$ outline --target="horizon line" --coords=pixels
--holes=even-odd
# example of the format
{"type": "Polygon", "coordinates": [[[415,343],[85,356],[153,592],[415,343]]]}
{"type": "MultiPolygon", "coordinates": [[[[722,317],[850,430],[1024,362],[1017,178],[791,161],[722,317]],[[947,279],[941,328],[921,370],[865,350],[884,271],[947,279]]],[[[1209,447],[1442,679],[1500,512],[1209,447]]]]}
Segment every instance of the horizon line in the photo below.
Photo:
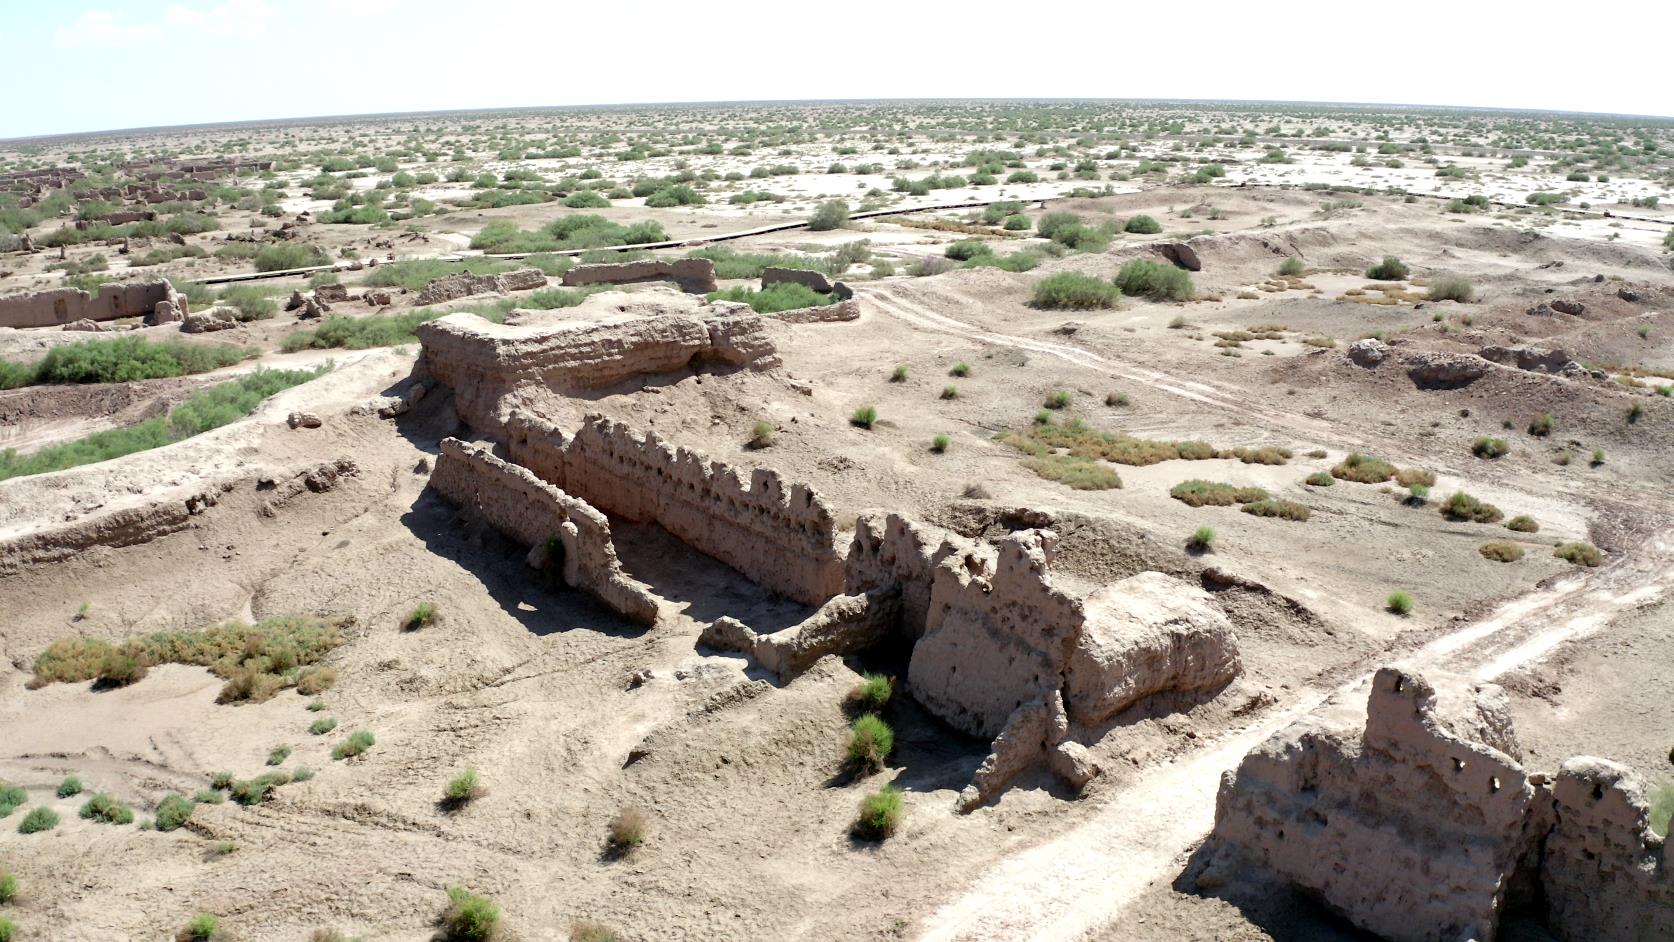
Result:
{"type": "Polygon", "coordinates": [[[222,128],[277,126],[362,119],[424,118],[479,114],[620,109],[734,107],[769,105],[811,105],[996,103],[1091,104],[1108,103],[1213,106],[1281,105],[1317,108],[1378,109],[1563,116],[1602,119],[1629,119],[1674,122],[1674,116],[1494,106],[1380,102],[1345,102],[1278,99],[1048,97],[1028,96],[1014,98],[998,97],[950,98],[927,97],[803,99],[770,99],[597,103],[587,104],[488,106],[409,111],[367,112],[254,118],[179,124],[55,132],[0,138],[0,146],[93,137],[222,128]]]}

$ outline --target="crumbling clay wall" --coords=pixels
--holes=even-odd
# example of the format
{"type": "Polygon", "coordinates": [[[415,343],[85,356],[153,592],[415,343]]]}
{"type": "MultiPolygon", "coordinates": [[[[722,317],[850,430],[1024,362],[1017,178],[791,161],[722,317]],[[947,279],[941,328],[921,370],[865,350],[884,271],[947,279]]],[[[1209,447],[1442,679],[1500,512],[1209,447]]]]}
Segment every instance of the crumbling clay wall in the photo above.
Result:
{"type": "Polygon", "coordinates": [[[908,670],[914,697],[951,725],[976,735],[997,737],[1026,705],[1068,704],[1069,718],[1086,725],[1100,723],[1151,695],[1167,692],[1218,691],[1240,674],[1241,663],[1229,623],[1202,590],[1161,573],[1143,573],[1078,598],[1055,587],[1049,570],[1055,537],[1050,530],[1024,530],[991,546],[896,515],[867,515],[859,518],[846,562],[846,592],[856,593],[894,586],[901,592],[901,633],[916,640],[908,670]]]}
{"type": "Polygon", "coordinates": [[[563,274],[561,283],[565,286],[581,286],[603,284],[617,285],[663,281],[674,282],[686,293],[701,294],[718,290],[713,260],[705,258],[686,258],[682,259],[647,259],[615,263],[583,264],[570,269],[563,274]]]}
{"type": "Polygon", "coordinates": [[[639,376],[663,374],[709,364],[749,369],[771,369],[780,363],[761,319],[753,316],[704,319],[678,314],[649,317],[623,323],[580,326],[499,326],[470,313],[456,313],[425,323],[417,329],[423,348],[419,371],[451,386],[460,415],[472,426],[487,432],[497,432],[512,409],[507,396],[524,385],[563,393],[606,388],[639,376]]]}
{"type": "Polygon", "coordinates": [[[1388,667],[1375,674],[1365,713],[1342,707],[1304,719],[1267,740],[1222,779],[1207,875],[1224,868],[1226,878],[1253,864],[1311,892],[1356,925],[1393,942],[1494,942],[1509,904],[1544,901],[1547,926],[1561,942],[1588,942],[1605,939],[1644,942],[1674,938],[1674,885],[1663,840],[1650,832],[1644,783],[1628,769],[1601,759],[1578,757],[1565,762],[1553,782],[1522,768],[1503,690],[1438,673],[1429,679],[1388,667]]]}
{"type": "Polygon", "coordinates": [[[837,548],[836,524],[831,507],[805,484],[786,487],[774,470],[757,468],[746,483],[737,470],[693,450],[666,444],[653,433],[641,437],[619,422],[591,415],[571,437],[519,412],[506,427],[511,459],[611,514],[630,520],[655,522],[688,545],[731,566],[755,582],[805,604],[821,605],[843,590],[842,559],[837,548]]]}
{"type": "Polygon", "coordinates": [[[1251,856],[1260,866],[1312,892],[1355,925],[1394,942],[1454,942],[1467,938],[1492,942],[1511,879],[1530,842],[1525,827],[1537,792],[1519,765],[1504,692],[1496,686],[1438,677],[1439,684],[1387,667],[1374,676],[1362,727],[1355,711],[1303,719],[1262,744],[1222,779],[1213,837],[1251,856]]]}
{"type": "Polygon", "coordinates": [[[649,624],[655,621],[659,603],[648,587],[626,575],[618,562],[607,518],[595,508],[536,477],[531,471],[497,458],[486,449],[451,438],[445,439],[429,483],[446,498],[481,515],[486,522],[513,540],[532,547],[531,559],[545,558],[548,539],[557,538],[562,548],[562,577],[567,584],[588,592],[608,607],[633,621],[649,624]]]}
{"type": "Polygon", "coordinates": [[[1577,757],[1564,762],[1551,789],[1556,821],[1546,840],[1540,868],[1541,884],[1547,904],[1547,927],[1563,942],[1590,942],[1604,939],[1633,942],[1674,939],[1674,877],[1665,840],[1649,831],[1649,809],[1644,782],[1628,768],[1599,758],[1577,757]]]}
{"type": "Polygon", "coordinates": [[[160,280],[102,284],[96,296],[74,288],[61,288],[0,298],[0,327],[25,328],[63,325],[80,320],[106,321],[129,317],[152,316],[160,304],[174,304],[183,313],[186,304],[165,278],[160,280]]]}
{"type": "Polygon", "coordinates": [[[466,272],[455,273],[433,279],[418,296],[416,303],[422,306],[434,305],[482,294],[505,294],[513,291],[528,290],[544,287],[546,283],[545,275],[540,269],[529,268],[496,275],[485,275],[466,272]]]}

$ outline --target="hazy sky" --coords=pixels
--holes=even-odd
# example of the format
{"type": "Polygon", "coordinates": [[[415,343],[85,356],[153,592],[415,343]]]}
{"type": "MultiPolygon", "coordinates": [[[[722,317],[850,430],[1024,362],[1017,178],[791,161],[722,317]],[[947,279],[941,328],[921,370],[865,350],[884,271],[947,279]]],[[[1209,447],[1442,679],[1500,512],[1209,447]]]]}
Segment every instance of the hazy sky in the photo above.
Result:
{"type": "Polygon", "coordinates": [[[0,138],[104,129],[336,114],[601,103],[850,98],[1199,98],[1412,103],[1674,115],[1674,82],[1664,46],[1674,34],[1674,3],[1658,0],[1598,4],[1406,0],[1378,4],[1289,0],[1280,3],[960,2],[721,0],[675,2],[531,0],[0,0],[0,52],[9,76],[24,83],[0,109],[0,138]]]}

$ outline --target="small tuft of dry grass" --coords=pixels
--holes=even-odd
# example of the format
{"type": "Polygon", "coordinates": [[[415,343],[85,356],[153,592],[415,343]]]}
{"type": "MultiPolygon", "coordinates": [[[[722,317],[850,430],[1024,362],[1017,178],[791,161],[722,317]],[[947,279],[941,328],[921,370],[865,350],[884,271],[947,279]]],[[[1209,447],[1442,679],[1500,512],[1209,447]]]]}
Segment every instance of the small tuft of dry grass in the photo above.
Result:
{"type": "Polygon", "coordinates": [[[607,847],[612,854],[619,857],[628,855],[645,842],[648,825],[648,819],[644,812],[636,806],[629,806],[622,809],[611,822],[607,836],[607,847]]]}
{"type": "Polygon", "coordinates": [[[1294,501],[1270,498],[1245,504],[1241,509],[1245,513],[1263,517],[1271,517],[1298,522],[1305,522],[1311,517],[1311,510],[1306,506],[1294,501]]]}

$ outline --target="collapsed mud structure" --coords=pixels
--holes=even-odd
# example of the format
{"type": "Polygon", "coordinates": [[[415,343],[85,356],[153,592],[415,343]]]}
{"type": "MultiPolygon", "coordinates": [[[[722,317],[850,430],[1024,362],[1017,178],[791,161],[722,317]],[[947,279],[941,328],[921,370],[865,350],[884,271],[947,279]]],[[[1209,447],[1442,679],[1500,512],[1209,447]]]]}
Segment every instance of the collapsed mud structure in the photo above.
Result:
{"type": "Polygon", "coordinates": [[[100,322],[132,317],[143,317],[149,325],[181,320],[188,312],[188,304],[166,278],[146,281],[101,284],[96,295],[74,288],[60,288],[0,298],[0,327],[25,328],[67,325],[82,320],[100,322]]]}
{"type": "Polygon", "coordinates": [[[1213,857],[1197,882],[1209,890],[1250,863],[1313,894],[1356,925],[1394,942],[1450,942],[1467,938],[1492,942],[1507,912],[1542,908],[1546,926],[1563,942],[1601,939],[1645,941],[1674,937],[1674,883],[1665,842],[1649,829],[1645,784],[1631,770],[1603,759],[1571,758],[1553,776],[1524,769],[1504,690],[1439,673],[1428,677],[1386,667],[1374,676],[1364,713],[1346,707],[1305,719],[1272,737],[1222,779],[1211,846],[1213,857]]]}
{"type": "Polygon", "coordinates": [[[564,286],[623,285],[662,281],[671,282],[687,293],[702,294],[718,289],[713,260],[704,258],[662,259],[651,258],[624,262],[583,264],[573,267],[563,274],[561,282],[564,286]]]}
{"type": "Polygon", "coordinates": [[[608,323],[496,325],[470,314],[452,314],[421,326],[420,374],[452,388],[455,410],[483,443],[446,440],[430,483],[437,491],[529,550],[531,566],[560,565],[563,579],[633,621],[652,622],[659,604],[648,588],[622,571],[612,540],[610,518],[657,525],[687,547],[725,564],[756,585],[817,610],[797,624],[766,634],[724,615],[702,632],[701,645],[745,653],[788,682],[824,656],[858,654],[887,643],[907,651],[907,690],[926,710],[955,729],[994,744],[959,803],[965,810],[980,805],[1025,769],[1044,764],[1076,789],[1099,774],[1081,740],[1097,740],[1121,713],[1157,694],[1172,695],[1171,707],[1214,696],[1240,675],[1241,664],[1231,625],[1201,589],[1152,571],[1106,586],[1069,591],[1055,585],[1051,570],[1057,536],[1049,529],[1024,529],[990,543],[894,514],[863,513],[846,529],[821,495],[766,468],[748,473],[595,412],[566,429],[546,416],[553,400],[626,389],[697,371],[768,371],[780,364],[765,318],[725,305],[687,305],[608,323]]]}

